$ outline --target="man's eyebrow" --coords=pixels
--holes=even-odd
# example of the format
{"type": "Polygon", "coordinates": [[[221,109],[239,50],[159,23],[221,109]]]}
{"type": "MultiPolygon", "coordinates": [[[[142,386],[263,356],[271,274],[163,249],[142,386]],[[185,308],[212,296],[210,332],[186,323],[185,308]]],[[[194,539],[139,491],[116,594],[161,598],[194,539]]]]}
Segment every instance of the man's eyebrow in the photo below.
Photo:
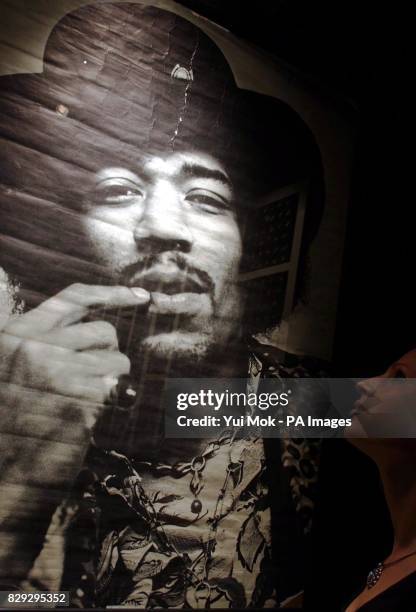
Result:
{"type": "Polygon", "coordinates": [[[230,179],[225,172],[222,171],[222,170],[210,168],[204,165],[197,163],[190,162],[186,162],[181,169],[181,173],[190,176],[194,176],[200,178],[204,178],[219,181],[223,183],[232,189],[232,183],[230,179]]]}

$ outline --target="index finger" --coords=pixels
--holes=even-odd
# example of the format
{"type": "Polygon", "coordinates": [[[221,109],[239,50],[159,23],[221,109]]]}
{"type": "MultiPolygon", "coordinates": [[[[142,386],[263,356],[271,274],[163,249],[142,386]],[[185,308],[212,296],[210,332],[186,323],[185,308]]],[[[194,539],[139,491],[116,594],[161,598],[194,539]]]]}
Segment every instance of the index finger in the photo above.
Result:
{"type": "Polygon", "coordinates": [[[58,327],[64,327],[78,322],[87,315],[91,308],[101,306],[110,307],[134,307],[146,305],[150,299],[150,293],[139,287],[88,285],[78,283],[71,285],[29,312],[16,318],[13,324],[13,328],[7,331],[17,334],[28,326],[32,327],[36,333],[43,333],[58,327]]]}

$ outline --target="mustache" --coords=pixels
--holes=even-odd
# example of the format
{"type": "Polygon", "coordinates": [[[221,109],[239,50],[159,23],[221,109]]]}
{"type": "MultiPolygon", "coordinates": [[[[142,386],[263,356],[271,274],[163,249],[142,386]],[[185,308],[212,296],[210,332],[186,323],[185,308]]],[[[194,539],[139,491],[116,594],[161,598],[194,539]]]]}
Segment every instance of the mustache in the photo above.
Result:
{"type": "Polygon", "coordinates": [[[147,254],[142,258],[124,267],[120,274],[120,280],[121,284],[129,286],[139,286],[150,291],[158,290],[161,286],[168,287],[174,292],[195,292],[199,293],[206,292],[213,293],[215,284],[211,276],[205,271],[194,265],[190,262],[180,253],[168,253],[170,255],[160,254],[147,254]],[[165,278],[163,271],[169,266],[169,278],[165,278]]]}

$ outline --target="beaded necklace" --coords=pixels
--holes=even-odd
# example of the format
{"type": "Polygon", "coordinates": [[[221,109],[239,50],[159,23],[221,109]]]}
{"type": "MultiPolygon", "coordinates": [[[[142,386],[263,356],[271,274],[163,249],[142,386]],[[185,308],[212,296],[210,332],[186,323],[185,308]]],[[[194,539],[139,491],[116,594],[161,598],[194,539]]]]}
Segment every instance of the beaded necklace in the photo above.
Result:
{"type": "Polygon", "coordinates": [[[171,466],[167,464],[140,461],[134,462],[122,455],[114,451],[103,451],[106,455],[123,462],[130,476],[129,483],[132,488],[139,503],[138,507],[126,499],[129,508],[144,522],[161,549],[168,553],[174,553],[182,561],[184,573],[188,586],[194,586],[194,594],[199,606],[204,607],[210,598],[211,588],[209,581],[209,573],[210,565],[217,542],[217,531],[219,523],[224,515],[223,507],[225,496],[230,480],[236,485],[241,477],[242,465],[241,461],[233,461],[231,455],[231,449],[237,433],[238,429],[222,431],[217,439],[209,442],[202,453],[196,456],[189,462],[179,462],[171,466]],[[191,472],[190,490],[194,497],[191,506],[191,512],[196,514],[195,521],[200,519],[203,506],[199,498],[203,485],[203,473],[207,462],[225,445],[229,446],[229,459],[223,483],[219,491],[212,516],[208,519],[209,529],[207,543],[203,548],[201,553],[193,563],[186,554],[181,554],[164,529],[163,525],[157,517],[157,512],[142,484],[142,479],[134,465],[150,467],[155,475],[163,476],[170,475],[174,478],[180,478],[191,472]],[[195,572],[195,566],[200,563],[203,556],[203,563],[202,572],[195,572]]]}

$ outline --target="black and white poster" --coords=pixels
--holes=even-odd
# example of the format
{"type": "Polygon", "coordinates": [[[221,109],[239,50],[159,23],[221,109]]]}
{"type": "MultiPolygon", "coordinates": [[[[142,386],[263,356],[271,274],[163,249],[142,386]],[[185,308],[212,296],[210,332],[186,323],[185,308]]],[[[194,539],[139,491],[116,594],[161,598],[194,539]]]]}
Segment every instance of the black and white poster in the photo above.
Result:
{"type": "Polygon", "coordinates": [[[71,607],[130,606],[141,608],[267,608],[301,600],[304,580],[304,554],[312,520],[320,441],[298,439],[264,440],[257,436],[236,437],[228,430],[208,439],[169,439],[164,436],[162,393],[166,378],[244,378],[256,389],[262,378],[319,377],[329,373],[343,245],[353,130],[340,102],[209,21],[172,2],[61,2],[17,2],[7,15],[0,80],[1,406],[0,584],[3,591],[42,593],[68,592],[71,607]]]}

